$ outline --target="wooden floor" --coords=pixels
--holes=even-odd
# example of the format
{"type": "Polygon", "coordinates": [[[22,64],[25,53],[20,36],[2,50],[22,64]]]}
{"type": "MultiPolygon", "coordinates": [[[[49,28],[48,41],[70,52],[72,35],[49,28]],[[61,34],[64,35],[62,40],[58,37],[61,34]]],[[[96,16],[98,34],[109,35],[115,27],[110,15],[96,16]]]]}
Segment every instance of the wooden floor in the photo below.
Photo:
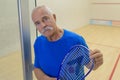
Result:
{"type": "Polygon", "coordinates": [[[92,72],[87,79],[88,80],[120,80],[119,73],[120,75],[120,69],[119,71],[120,65],[120,60],[118,60],[118,62],[116,66],[115,70],[113,70],[114,66],[115,66],[116,60],[120,58],[119,53],[120,55],[120,36],[119,38],[120,32],[120,27],[116,27],[104,26],[92,25],[88,25],[90,26],[83,27],[79,29],[78,29],[74,31],[82,35],[86,40],[88,44],[91,49],[100,49],[103,54],[104,58],[104,63],[100,68],[95,71],[92,72]],[[112,74],[114,75],[111,75],[112,74]]]}
{"type": "MultiPolygon", "coordinates": [[[[88,45],[91,49],[100,49],[103,54],[104,58],[104,63],[100,68],[95,71],[91,71],[93,72],[88,76],[86,80],[120,80],[119,73],[120,75],[120,69],[119,71],[120,65],[120,35],[120,27],[116,27],[102,26],[94,25],[90,25],[88,26],[87,26],[80,28],[76,30],[74,30],[76,33],[80,34],[85,38],[88,45]]],[[[15,51],[17,52],[11,52],[13,53],[3,57],[0,57],[0,80],[23,80],[22,64],[21,53],[20,51],[15,51]]],[[[34,76],[34,80],[36,80],[35,78],[34,76]]]]}

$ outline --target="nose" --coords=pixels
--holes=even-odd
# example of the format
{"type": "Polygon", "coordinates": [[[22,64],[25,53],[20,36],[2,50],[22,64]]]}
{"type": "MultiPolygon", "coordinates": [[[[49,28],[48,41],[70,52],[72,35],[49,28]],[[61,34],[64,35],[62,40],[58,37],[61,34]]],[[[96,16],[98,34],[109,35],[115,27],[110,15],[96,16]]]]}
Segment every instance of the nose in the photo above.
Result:
{"type": "Polygon", "coordinates": [[[47,25],[43,22],[41,22],[41,24],[42,28],[46,26],[47,25]]]}

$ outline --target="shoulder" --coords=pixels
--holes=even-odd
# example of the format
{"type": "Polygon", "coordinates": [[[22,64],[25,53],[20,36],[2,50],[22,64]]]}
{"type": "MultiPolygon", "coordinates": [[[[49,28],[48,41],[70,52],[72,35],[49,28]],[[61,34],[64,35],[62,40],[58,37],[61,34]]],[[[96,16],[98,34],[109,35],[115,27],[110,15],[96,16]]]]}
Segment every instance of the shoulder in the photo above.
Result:
{"type": "Polygon", "coordinates": [[[41,35],[42,36],[38,36],[35,41],[34,43],[34,47],[41,43],[41,42],[45,40],[45,37],[41,35]]]}
{"type": "Polygon", "coordinates": [[[65,30],[65,34],[67,37],[67,41],[70,41],[77,44],[83,45],[87,47],[86,41],[85,40],[83,36],[74,32],[67,30],[65,30]]]}
{"type": "Polygon", "coordinates": [[[69,30],[64,29],[66,30],[64,30],[66,36],[72,39],[72,38],[75,39],[84,39],[81,35],[69,30]]]}

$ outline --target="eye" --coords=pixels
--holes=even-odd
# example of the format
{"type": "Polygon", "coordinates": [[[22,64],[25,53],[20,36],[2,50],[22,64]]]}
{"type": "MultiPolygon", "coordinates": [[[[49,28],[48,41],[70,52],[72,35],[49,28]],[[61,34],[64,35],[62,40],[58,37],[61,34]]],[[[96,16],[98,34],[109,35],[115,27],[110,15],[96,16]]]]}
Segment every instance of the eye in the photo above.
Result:
{"type": "Polygon", "coordinates": [[[36,26],[41,24],[40,23],[38,20],[36,23],[35,21],[35,24],[36,26]]]}
{"type": "Polygon", "coordinates": [[[49,20],[50,19],[46,16],[42,18],[44,19],[41,21],[45,22],[49,20]]]}

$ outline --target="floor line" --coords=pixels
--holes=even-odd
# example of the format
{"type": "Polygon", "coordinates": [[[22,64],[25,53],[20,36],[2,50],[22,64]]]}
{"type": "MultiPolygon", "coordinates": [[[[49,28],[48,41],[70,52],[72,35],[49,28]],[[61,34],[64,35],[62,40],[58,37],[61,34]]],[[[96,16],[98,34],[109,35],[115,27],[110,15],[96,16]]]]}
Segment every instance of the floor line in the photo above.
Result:
{"type": "Polygon", "coordinates": [[[120,54],[119,54],[117,59],[115,63],[111,73],[109,77],[109,80],[112,80],[112,78],[114,74],[118,63],[120,59],[120,54]]]}

